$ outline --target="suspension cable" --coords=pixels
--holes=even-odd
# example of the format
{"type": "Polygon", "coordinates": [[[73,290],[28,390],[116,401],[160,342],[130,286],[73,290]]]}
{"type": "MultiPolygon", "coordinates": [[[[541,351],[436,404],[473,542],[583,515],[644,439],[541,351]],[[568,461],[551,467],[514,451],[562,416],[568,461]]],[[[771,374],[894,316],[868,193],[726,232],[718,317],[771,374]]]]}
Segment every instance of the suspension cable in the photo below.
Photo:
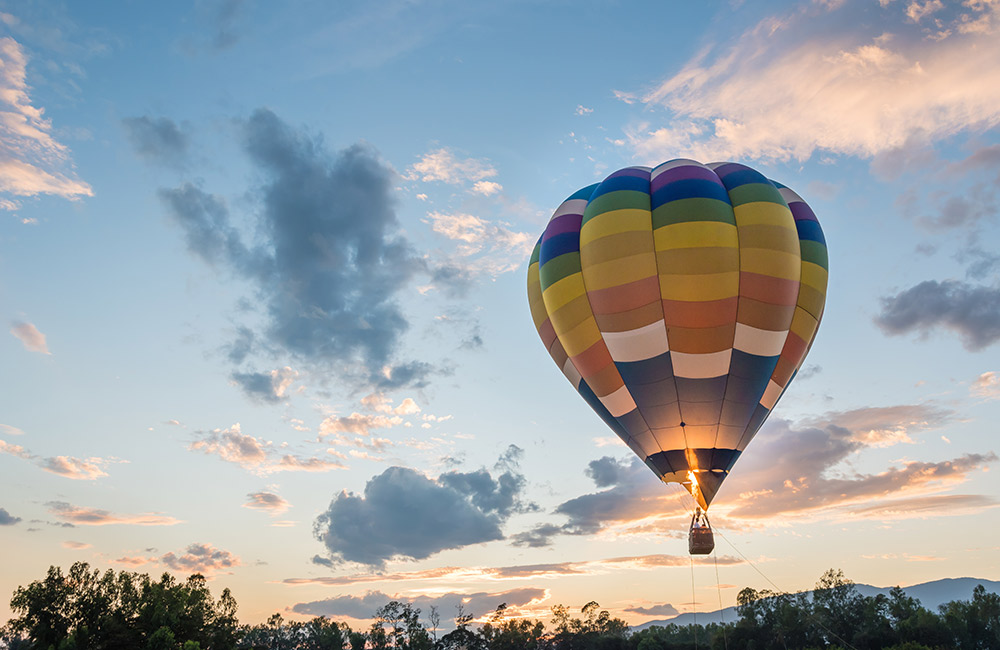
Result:
{"type": "Polygon", "coordinates": [[[693,563],[693,556],[689,556],[691,571],[692,599],[693,615],[694,615],[692,628],[694,633],[695,648],[698,649],[697,609],[697,605],[695,587],[695,583],[693,563]]]}
{"type": "MultiPolygon", "coordinates": [[[[745,556],[735,544],[719,532],[718,534],[758,573],[775,589],[778,594],[789,593],[779,587],[753,563],[750,559],[745,556]]],[[[807,616],[819,627],[843,644],[852,650],[859,650],[857,648],[824,625],[821,620],[811,613],[807,611],[807,616]]],[[[783,635],[781,635],[783,645],[784,643],[783,635]]]]}
{"type": "Polygon", "coordinates": [[[717,586],[720,610],[719,610],[724,641],[725,650],[728,650],[728,643],[726,629],[726,625],[724,617],[724,609],[721,590],[721,581],[719,575],[717,552],[714,548],[713,551],[713,555],[715,566],[716,582],[717,586]]]}

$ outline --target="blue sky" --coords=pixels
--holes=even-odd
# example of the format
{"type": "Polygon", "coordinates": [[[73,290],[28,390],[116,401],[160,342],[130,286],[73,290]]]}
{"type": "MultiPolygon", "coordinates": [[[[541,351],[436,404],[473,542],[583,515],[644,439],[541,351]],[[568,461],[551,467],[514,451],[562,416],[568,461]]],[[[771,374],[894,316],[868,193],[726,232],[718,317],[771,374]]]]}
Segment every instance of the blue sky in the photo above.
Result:
{"type": "Polygon", "coordinates": [[[1000,238],[997,233],[1000,180],[1000,4],[909,0],[722,3],[417,2],[272,4],[245,0],[201,0],[189,3],[0,3],[0,353],[5,378],[0,409],[0,593],[75,561],[151,573],[200,571],[235,592],[245,621],[326,614],[350,621],[366,617],[389,597],[482,615],[502,601],[527,616],[593,599],[635,624],[671,612],[731,605],[740,586],[769,588],[746,557],[783,589],[808,588],[827,567],[879,586],[967,575],[998,580],[995,424],[1000,412],[1000,238]],[[803,195],[823,224],[832,257],[827,312],[806,365],[715,499],[720,571],[696,564],[694,605],[685,542],[687,501],[638,463],[565,382],[536,337],[525,298],[526,257],[552,212],[568,195],[619,168],[680,158],[747,163],[803,195]]]}

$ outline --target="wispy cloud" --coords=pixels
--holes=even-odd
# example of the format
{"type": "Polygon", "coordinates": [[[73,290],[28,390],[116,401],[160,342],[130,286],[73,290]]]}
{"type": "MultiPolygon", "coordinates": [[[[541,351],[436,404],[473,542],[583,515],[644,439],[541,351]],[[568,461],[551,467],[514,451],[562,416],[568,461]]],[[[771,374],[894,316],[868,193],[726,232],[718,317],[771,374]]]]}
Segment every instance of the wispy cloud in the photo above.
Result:
{"type": "MultiPolygon", "coordinates": [[[[686,555],[653,554],[638,556],[616,557],[594,560],[574,561],[493,567],[443,567],[410,572],[374,573],[284,579],[282,583],[292,585],[307,585],[344,586],[374,582],[433,581],[448,583],[481,582],[529,580],[559,576],[583,576],[631,570],[642,571],[660,567],[688,566],[692,559],[686,555]]],[[[716,558],[720,564],[737,564],[743,561],[738,558],[723,555],[716,558]]],[[[714,563],[716,559],[696,558],[695,563],[714,563]]]]}
{"type": "Polygon", "coordinates": [[[83,459],[67,456],[45,457],[34,454],[24,447],[0,440],[0,453],[4,453],[30,461],[46,471],[74,480],[94,480],[108,475],[103,469],[109,464],[123,461],[114,458],[110,459],[95,457],[83,459]]]}
{"type": "Polygon", "coordinates": [[[0,424],[0,434],[5,435],[23,435],[24,431],[16,427],[10,425],[4,424],[0,424]]]}
{"type": "Polygon", "coordinates": [[[447,148],[441,148],[426,154],[407,171],[406,178],[410,180],[420,180],[426,182],[442,182],[450,184],[473,183],[494,177],[499,173],[488,161],[471,158],[458,158],[453,151],[447,148]]]}
{"type": "Polygon", "coordinates": [[[290,508],[289,502],[273,492],[259,491],[247,495],[247,500],[242,507],[268,512],[270,515],[275,516],[284,512],[290,508]]]}
{"type": "Polygon", "coordinates": [[[1000,373],[993,371],[989,371],[981,374],[971,385],[970,390],[973,396],[988,399],[1000,399],[1000,373]]]}
{"type": "Polygon", "coordinates": [[[636,124],[628,132],[630,144],[642,158],[660,161],[682,150],[697,158],[712,160],[748,157],[803,160],[820,151],[868,157],[902,145],[914,136],[929,140],[988,129],[1000,123],[1000,73],[995,63],[1000,57],[1000,40],[997,36],[1000,10],[995,3],[967,3],[932,31],[914,23],[926,19],[936,7],[935,1],[919,5],[911,2],[905,10],[890,4],[868,28],[852,13],[863,9],[849,2],[831,6],[805,5],[790,14],[767,17],[734,39],[693,57],[680,71],[643,96],[642,102],[666,108],[671,114],[668,126],[636,124]]]}
{"type": "Polygon", "coordinates": [[[429,611],[432,606],[443,612],[453,612],[460,606],[464,612],[476,616],[481,616],[493,611],[503,602],[507,605],[511,614],[519,609],[545,600],[548,596],[547,591],[537,588],[526,587],[500,592],[448,593],[437,595],[419,595],[397,594],[390,595],[380,591],[370,591],[361,596],[346,595],[322,600],[295,604],[292,609],[295,613],[313,616],[346,617],[363,620],[373,618],[376,610],[393,600],[409,604],[424,611],[429,611]]]}
{"type": "MultiPolygon", "coordinates": [[[[0,134],[0,192],[17,197],[29,197],[45,194],[71,199],[93,195],[90,186],[77,178],[73,171],[68,148],[52,137],[52,122],[44,117],[44,109],[33,105],[28,90],[26,69],[28,59],[21,45],[11,37],[2,37],[0,41],[0,134]]],[[[17,208],[17,200],[6,199],[1,205],[7,209],[17,208]]]]}
{"type": "Polygon", "coordinates": [[[93,547],[91,544],[87,543],[72,541],[67,540],[67,541],[62,542],[62,546],[69,549],[76,550],[82,550],[93,547]]]}
{"type": "Polygon", "coordinates": [[[171,119],[166,117],[155,118],[148,116],[124,118],[122,124],[129,139],[137,154],[147,162],[179,168],[185,163],[190,145],[190,135],[171,119]]]}
{"type": "Polygon", "coordinates": [[[176,518],[158,513],[124,514],[116,514],[106,510],[72,505],[66,502],[48,502],[47,505],[50,513],[65,522],[76,525],[94,526],[111,525],[164,526],[175,525],[182,522],[176,518]]]}
{"type": "Polygon", "coordinates": [[[48,348],[45,335],[37,329],[35,325],[28,322],[15,321],[11,324],[10,333],[20,340],[25,349],[35,352],[39,352],[43,354],[50,355],[51,353],[48,348]]]}
{"type": "Polygon", "coordinates": [[[218,457],[254,473],[261,475],[284,471],[310,471],[323,472],[346,467],[342,463],[314,457],[306,458],[281,452],[272,442],[242,433],[240,422],[228,428],[212,430],[190,444],[189,449],[218,457]]]}

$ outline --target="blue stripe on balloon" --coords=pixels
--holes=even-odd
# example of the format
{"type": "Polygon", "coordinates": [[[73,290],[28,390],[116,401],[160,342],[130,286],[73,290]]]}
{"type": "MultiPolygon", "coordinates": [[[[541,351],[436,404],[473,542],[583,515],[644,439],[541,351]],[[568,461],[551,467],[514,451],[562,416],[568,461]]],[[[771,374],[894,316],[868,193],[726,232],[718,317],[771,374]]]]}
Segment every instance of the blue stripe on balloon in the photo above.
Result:
{"type": "Polygon", "coordinates": [[[540,263],[544,265],[548,261],[567,253],[575,252],[579,252],[580,248],[580,237],[579,232],[569,232],[560,234],[543,241],[541,246],[540,255],[540,263]]]}
{"type": "Polygon", "coordinates": [[[725,187],[716,182],[703,179],[685,179],[669,183],[660,188],[653,193],[651,207],[654,209],[671,201],[690,198],[707,198],[719,200],[730,205],[730,199],[725,187]]]}
{"type": "Polygon", "coordinates": [[[808,240],[826,244],[825,237],[821,227],[817,221],[807,220],[797,220],[796,223],[797,232],[800,240],[808,240]]]}
{"type": "Polygon", "coordinates": [[[600,183],[591,196],[591,201],[602,195],[621,190],[643,192],[648,193],[650,184],[648,174],[645,178],[633,176],[618,176],[609,178],[600,183]]]}

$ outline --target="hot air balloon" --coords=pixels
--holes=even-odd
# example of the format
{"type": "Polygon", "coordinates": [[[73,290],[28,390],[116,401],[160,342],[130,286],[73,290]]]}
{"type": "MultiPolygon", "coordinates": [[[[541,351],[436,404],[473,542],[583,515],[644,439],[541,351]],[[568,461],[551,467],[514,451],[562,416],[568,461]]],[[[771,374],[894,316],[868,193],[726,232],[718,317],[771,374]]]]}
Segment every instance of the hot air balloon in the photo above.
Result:
{"type": "Polygon", "coordinates": [[[534,249],[528,269],[528,296],[533,321],[549,354],[586,402],[662,481],[682,484],[698,504],[690,531],[691,552],[705,552],[712,537],[705,513],[720,487],[801,366],[817,332],[824,309],[828,274],[827,248],[822,230],[812,210],[795,192],[746,166],[730,162],[706,164],[680,158],[652,167],[629,167],[612,173],[605,180],[575,192],[556,209],[534,249]]]}

